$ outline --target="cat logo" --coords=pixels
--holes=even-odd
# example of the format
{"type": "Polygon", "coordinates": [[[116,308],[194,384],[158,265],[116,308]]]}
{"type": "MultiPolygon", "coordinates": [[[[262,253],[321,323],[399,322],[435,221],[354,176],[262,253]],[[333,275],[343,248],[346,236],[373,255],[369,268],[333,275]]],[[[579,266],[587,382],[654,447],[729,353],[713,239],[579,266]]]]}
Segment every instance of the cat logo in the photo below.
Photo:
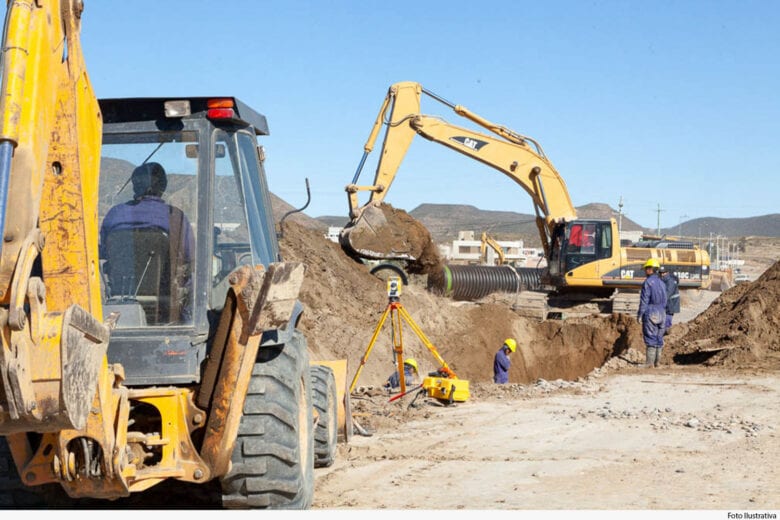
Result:
{"type": "Polygon", "coordinates": [[[455,137],[451,137],[450,139],[457,142],[466,147],[472,150],[478,151],[488,143],[484,141],[472,138],[463,136],[457,136],[455,137]]]}

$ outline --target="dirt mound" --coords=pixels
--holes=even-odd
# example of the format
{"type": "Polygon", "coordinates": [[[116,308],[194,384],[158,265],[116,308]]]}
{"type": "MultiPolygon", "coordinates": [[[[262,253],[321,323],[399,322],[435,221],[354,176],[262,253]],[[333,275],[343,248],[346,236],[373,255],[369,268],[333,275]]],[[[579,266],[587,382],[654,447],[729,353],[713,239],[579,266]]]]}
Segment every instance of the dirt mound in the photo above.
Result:
{"type": "MultiPolygon", "coordinates": [[[[517,315],[508,305],[486,299],[479,302],[457,302],[426,292],[423,282],[413,282],[403,290],[402,304],[417,325],[459,377],[475,382],[491,382],[493,357],[505,338],[514,337],[518,342],[518,352],[513,356],[509,382],[525,384],[541,378],[574,380],[587,374],[613,356],[631,347],[642,348],[640,326],[627,316],[617,315],[610,317],[538,323],[517,315]]],[[[300,297],[306,309],[300,324],[308,340],[313,359],[349,359],[349,378],[354,374],[388,304],[385,283],[369,273],[368,268],[347,256],[338,245],[329,241],[320,233],[289,221],[280,244],[284,260],[305,262],[307,270],[300,297]]],[[[381,386],[394,369],[390,318],[379,332],[378,339],[360,376],[358,386],[381,386]]],[[[438,368],[435,359],[407,324],[402,323],[404,355],[417,358],[422,375],[438,368]]]]}
{"type": "Polygon", "coordinates": [[[690,322],[672,328],[668,345],[668,355],[674,356],[675,361],[682,363],[701,363],[712,365],[748,366],[764,362],[768,358],[771,363],[777,362],[780,357],[780,290],[780,262],[776,262],[752,283],[740,284],[726,291],[704,312],[690,322]]]}
{"type": "Polygon", "coordinates": [[[409,259],[408,272],[413,273],[427,273],[437,271],[443,262],[438,254],[438,250],[427,228],[403,210],[397,209],[386,203],[366,206],[356,224],[346,230],[348,247],[366,258],[381,259],[409,259]]]}

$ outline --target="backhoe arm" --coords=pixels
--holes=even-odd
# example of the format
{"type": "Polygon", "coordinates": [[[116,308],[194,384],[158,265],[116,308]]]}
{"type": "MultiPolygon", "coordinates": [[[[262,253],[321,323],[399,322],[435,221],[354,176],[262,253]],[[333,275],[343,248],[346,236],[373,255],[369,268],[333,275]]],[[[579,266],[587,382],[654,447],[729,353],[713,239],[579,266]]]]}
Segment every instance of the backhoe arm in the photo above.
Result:
{"type": "Polygon", "coordinates": [[[114,453],[114,419],[119,402],[115,386],[122,376],[121,367],[107,366],[106,353],[111,325],[103,323],[98,269],[97,222],[98,180],[102,127],[100,110],[87,76],[79,40],[82,4],[80,0],[18,0],[8,3],[2,49],[2,89],[0,93],[0,185],[2,252],[0,259],[0,327],[2,331],[0,351],[0,435],[6,435],[18,466],[32,468],[24,472],[27,483],[40,483],[60,478],[72,480],[74,469],[68,451],[88,437],[103,445],[106,453],[114,453]],[[38,457],[25,432],[44,434],[38,457]],[[13,209],[5,205],[13,200],[13,209]]]}

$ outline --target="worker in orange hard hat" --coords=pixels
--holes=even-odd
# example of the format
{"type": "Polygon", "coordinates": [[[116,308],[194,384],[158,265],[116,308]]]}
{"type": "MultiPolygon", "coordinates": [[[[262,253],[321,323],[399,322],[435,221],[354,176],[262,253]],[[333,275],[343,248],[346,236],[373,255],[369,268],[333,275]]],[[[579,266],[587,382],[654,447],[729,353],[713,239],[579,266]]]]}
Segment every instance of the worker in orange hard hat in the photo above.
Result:
{"type": "Polygon", "coordinates": [[[516,351],[517,345],[516,340],[512,338],[507,338],[502,345],[502,346],[496,353],[494,359],[494,382],[498,384],[504,384],[508,383],[508,373],[511,363],[509,356],[516,351]]]}

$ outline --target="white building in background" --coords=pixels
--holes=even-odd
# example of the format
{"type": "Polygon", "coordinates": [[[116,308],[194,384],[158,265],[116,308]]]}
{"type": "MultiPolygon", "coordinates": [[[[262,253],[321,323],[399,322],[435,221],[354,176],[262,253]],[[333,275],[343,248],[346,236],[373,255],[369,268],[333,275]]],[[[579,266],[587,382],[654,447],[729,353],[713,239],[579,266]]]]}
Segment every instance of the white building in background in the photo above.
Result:
{"type": "MultiPolygon", "coordinates": [[[[460,231],[457,239],[448,244],[439,246],[440,255],[448,261],[453,263],[472,264],[481,264],[481,240],[475,237],[474,231],[460,231]]],[[[536,248],[525,248],[522,240],[514,241],[496,241],[503,251],[506,263],[512,264],[518,267],[543,267],[546,263],[543,257],[543,250],[536,248]]],[[[498,261],[498,254],[489,245],[486,250],[487,261],[485,265],[496,265],[498,261]]]]}
{"type": "Polygon", "coordinates": [[[329,226],[327,233],[324,237],[333,242],[339,243],[339,238],[340,234],[344,227],[329,226]]]}
{"type": "Polygon", "coordinates": [[[637,231],[633,231],[621,230],[620,235],[621,244],[625,243],[622,241],[630,241],[632,244],[641,240],[643,233],[641,230],[637,231]]]}

